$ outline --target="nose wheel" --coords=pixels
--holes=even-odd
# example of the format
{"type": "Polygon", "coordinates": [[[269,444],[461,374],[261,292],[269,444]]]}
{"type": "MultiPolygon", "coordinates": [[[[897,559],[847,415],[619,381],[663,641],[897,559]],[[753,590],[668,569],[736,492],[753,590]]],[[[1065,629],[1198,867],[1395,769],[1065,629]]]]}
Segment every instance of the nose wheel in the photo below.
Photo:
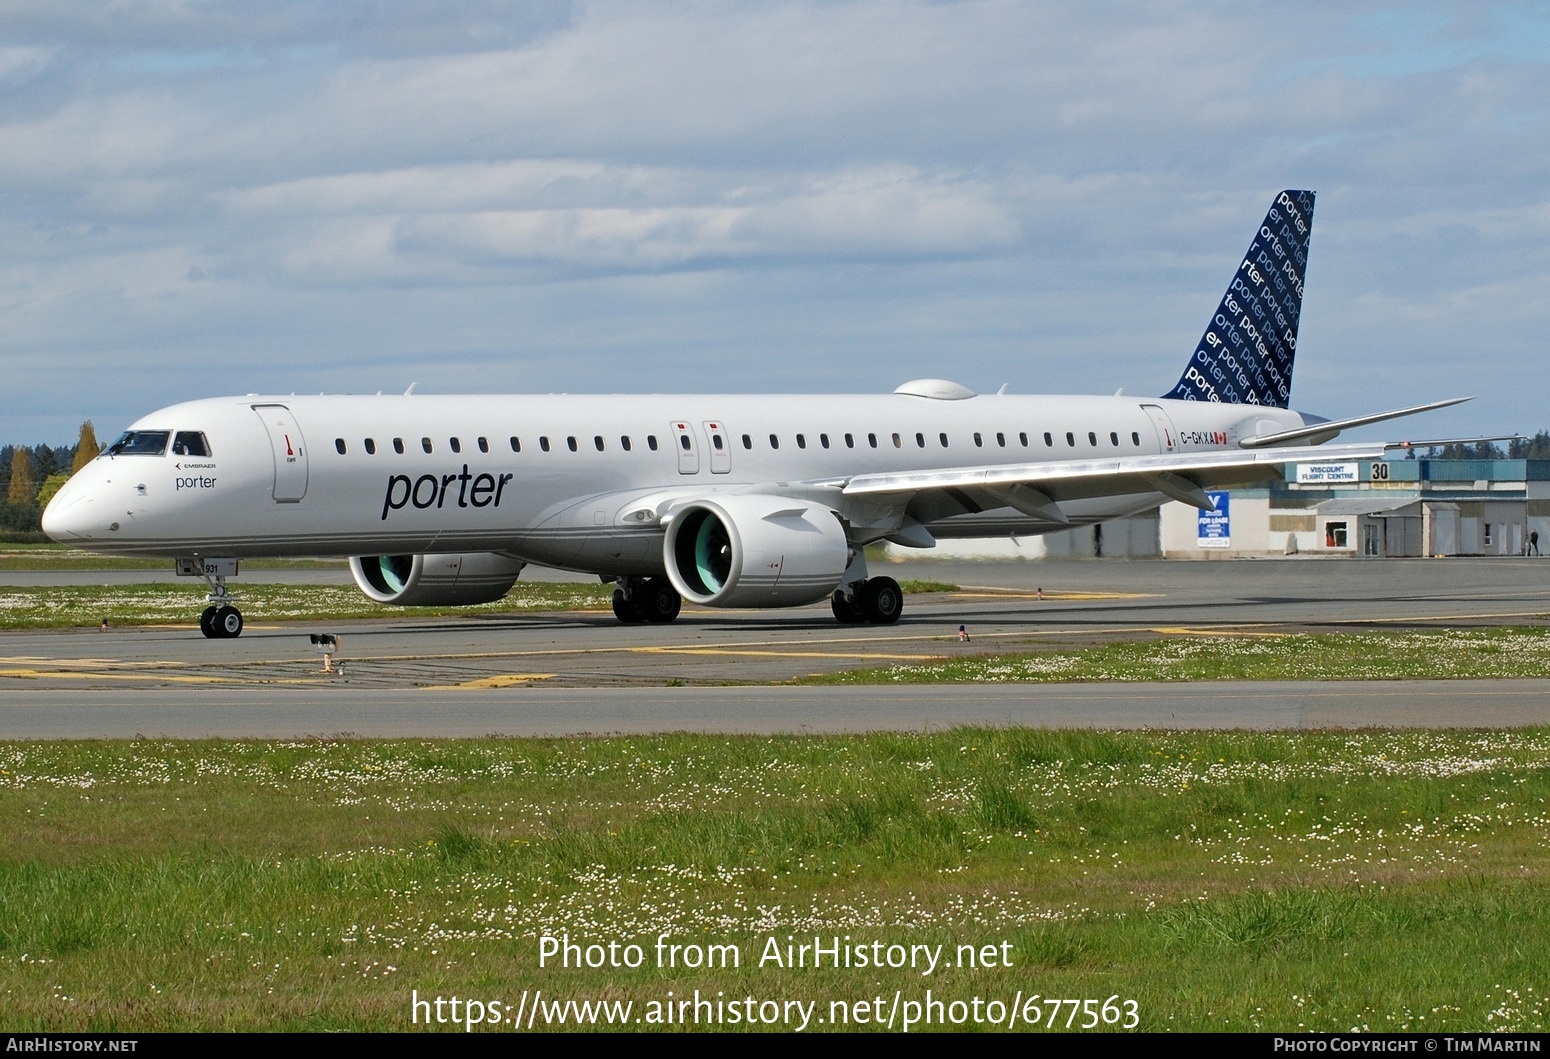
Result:
{"type": "Polygon", "coordinates": [[[239,609],[229,606],[209,606],[201,613],[200,628],[204,636],[211,639],[236,637],[241,635],[244,623],[239,609]]]}

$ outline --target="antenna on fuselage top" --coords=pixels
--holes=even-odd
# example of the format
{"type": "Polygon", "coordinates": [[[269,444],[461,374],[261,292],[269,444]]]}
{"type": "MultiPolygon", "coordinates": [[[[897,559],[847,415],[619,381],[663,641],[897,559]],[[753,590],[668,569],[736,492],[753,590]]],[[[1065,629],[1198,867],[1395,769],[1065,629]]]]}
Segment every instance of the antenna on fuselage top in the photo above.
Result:
{"type": "Polygon", "coordinates": [[[417,381],[411,383],[405,391],[403,396],[407,396],[412,395],[415,388],[418,384],[417,381]]]}

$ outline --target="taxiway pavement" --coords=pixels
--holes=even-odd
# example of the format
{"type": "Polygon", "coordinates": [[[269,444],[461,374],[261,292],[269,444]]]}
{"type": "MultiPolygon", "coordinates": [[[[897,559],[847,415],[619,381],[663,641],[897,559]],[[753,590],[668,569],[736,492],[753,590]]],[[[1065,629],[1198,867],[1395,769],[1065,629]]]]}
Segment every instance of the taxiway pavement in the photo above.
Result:
{"type": "Polygon", "coordinates": [[[0,738],[171,736],[270,737],[337,734],[427,736],[691,730],[748,732],[862,730],[982,724],[1098,725],[1104,727],[1494,726],[1550,723],[1550,681],[1340,682],[821,688],[715,686],[728,681],[769,684],[815,673],[969,653],[1038,649],[1159,635],[1538,625],[1550,620],[1550,562],[1530,560],[1299,560],[1210,562],[1041,561],[896,564],[876,573],[956,584],[962,591],[907,597],[904,619],[894,626],[840,626],[825,606],[774,612],[686,610],[671,626],[621,626],[604,613],[268,624],[255,612],[239,640],[206,641],[192,624],[199,596],[191,592],[190,626],[0,633],[0,738]],[[344,675],[324,674],[307,632],[339,634],[344,675]],[[959,643],[957,625],[965,624],[971,640],[959,643]]]}

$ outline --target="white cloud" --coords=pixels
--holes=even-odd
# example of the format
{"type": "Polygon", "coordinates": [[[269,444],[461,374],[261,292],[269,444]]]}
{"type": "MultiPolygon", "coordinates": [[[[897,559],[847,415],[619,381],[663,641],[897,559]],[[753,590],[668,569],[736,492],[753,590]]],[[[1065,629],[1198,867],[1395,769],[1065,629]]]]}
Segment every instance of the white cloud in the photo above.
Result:
{"type": "MultiPolygon", "coordinates": [[[[1477,348],[1476,369],[1550,327],[1550,310],[1526,293],[1545,277],[1550,89],[1542,53],[1524,43],[1547,30],[1542,7],[1506,3],[1463,14],[1443,3],[1086,5],[911,2],[531,5],[492,0],[250,4],[16,0],[0,12],[0,83],[9,101],[0,125],[0,358],[102,358],[83,387],[40,375],[0,399],[0,415],[52,403],[73,421],[161,398],[130,366],[154,362],[201,390],[247,390],[268,371],[284,390],[338,384],[345,363],[364,373],[435,364],[438,377],[509,389],[661,388],[652,350],[714,347],[719,386],[875,386],[960,365],[972,384],[1072,390],[1169,385],[1270,196],[1287,185],[1319,190],[1302,370],[1321,356],[1320,342],[1354,334],[1385,363],[1477,348]]],[[[1293,396],[1338,397],[1311,367],[1293,396]]],[[[1503,383],[1494,414],[1530,403],[1522,388],[1503,383]]]]}

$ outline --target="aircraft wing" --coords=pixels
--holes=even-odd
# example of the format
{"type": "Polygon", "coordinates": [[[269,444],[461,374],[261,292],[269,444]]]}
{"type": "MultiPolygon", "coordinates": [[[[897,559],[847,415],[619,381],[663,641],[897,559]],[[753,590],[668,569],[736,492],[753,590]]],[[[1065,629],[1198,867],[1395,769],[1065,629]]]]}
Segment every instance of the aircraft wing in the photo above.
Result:
{"type": "Polygon", "coordinates": [[[847,497],[919,494],[934,491],[985,490],[1026,513],[1058,522],[1066,521],[1057,504],[1062,500],[1129,493],[1157,492],[1210,511],[1204,488],[1253,483],[1277,477],[1279,466],[1287,463],[1380,460],[1390,446],[1382,442],[1252,449],[1242,449],[998,465],[966,468],[862,474],[826,484],[839,484],[847,497]]]}

